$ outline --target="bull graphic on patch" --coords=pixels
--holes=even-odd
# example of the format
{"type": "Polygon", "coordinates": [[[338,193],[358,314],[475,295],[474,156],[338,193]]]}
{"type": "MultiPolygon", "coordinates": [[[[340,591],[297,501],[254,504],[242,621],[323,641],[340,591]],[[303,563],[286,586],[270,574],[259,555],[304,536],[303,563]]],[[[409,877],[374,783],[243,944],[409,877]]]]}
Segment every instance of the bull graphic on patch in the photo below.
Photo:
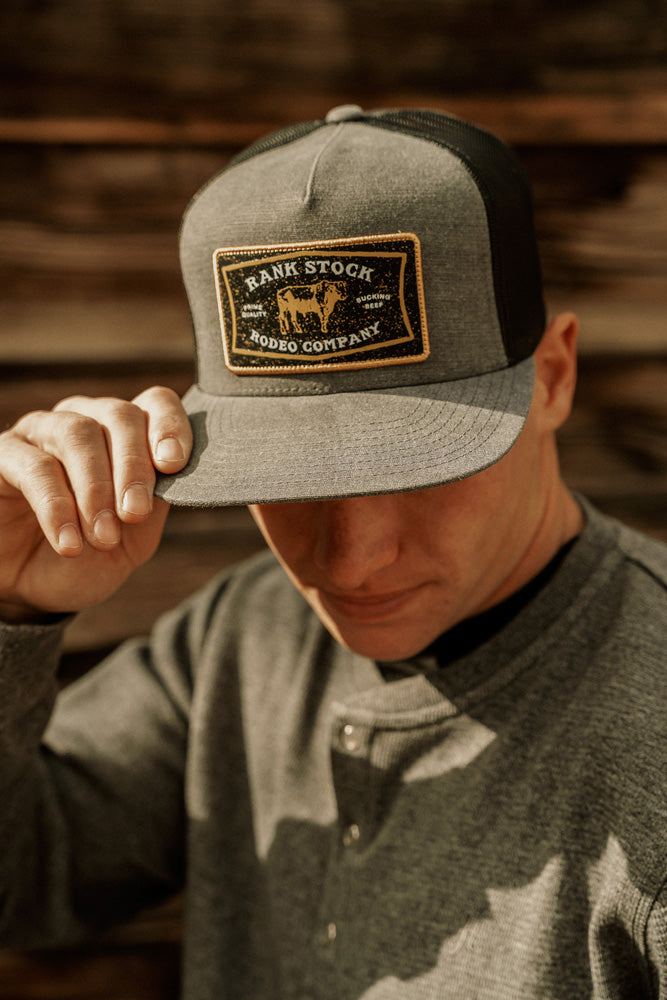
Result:
{"type": "Polygon", "coordinates": [[[319,331],[323,336],[328,333],[329,320],[338,303],[346,299],[348,295],[347,289],[341,281],[322,280],[314,284],[306,285],[293,285],[280,289],[277,294],[280,333],[283,337],[302,336],[308,333],[302,320],[306,317],[314,317],[319,324],[319,331]]]}
{"type": "Polygon", "coordinates": [[[225,365],[231,371],[242,376],[325,371],[360,370],[383,365],[410,364],[427,359],[429,352],[418,236],[406,233],[259,246],[216,248],[212,255],[225,365]]]}

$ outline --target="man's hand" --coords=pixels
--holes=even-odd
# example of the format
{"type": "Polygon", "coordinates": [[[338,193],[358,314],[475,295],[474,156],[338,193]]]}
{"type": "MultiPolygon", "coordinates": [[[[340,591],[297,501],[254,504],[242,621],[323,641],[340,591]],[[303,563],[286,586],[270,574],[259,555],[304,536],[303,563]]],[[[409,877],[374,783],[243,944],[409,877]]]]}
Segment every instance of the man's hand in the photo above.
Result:
{"type": "Polygon", "coordinates": [[[167,474],[177,472],[186,464],[193,443],[189,422],[177,395],[168,388],[150,388],[130,402],[114,399],[74,397],[62,401],[50,412],[31,412],[0,436],[0,617],[12,621],[25,621],[47,612],[71,612],[98,603],[114,593],[137,566],[149,559],[159,544],[169,505],[153,497],[156,469],[167,474]]]}

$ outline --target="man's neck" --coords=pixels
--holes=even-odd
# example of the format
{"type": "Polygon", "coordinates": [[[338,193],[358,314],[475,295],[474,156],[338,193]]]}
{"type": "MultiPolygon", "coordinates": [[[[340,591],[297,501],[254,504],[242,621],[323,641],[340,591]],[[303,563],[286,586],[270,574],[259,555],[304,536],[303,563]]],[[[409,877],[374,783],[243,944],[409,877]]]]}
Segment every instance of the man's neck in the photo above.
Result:
{"type": "Polygon", "coordinates": [[[584,511],[559,476],[554,481],[554,488],[546,494],[540,517],[523,554],[501,585],[479,609],[479,613],[501,603],[526,585],[544,569],[564,545],[581,533],[585,522],[584,511]]]}

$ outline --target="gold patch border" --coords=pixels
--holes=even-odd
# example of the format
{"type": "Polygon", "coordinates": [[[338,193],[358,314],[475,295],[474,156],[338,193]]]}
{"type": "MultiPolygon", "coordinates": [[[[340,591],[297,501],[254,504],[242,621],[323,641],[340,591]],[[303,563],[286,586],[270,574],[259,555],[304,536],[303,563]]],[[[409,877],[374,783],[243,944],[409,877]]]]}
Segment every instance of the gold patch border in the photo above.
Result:
{"type": "MultiPolygon", "coordinates": [[[[316,372],[347,371],[421,362],[431,356],[423,284],[421,244],[418,235],[408,232],[291,243],[216,248],[213,252],[213,264],[219,320],[225,365],[231,373],[260,376],[266,374],[304,374],[316,372]],[[221,255],[234,253],[252,255],[261,252],[270,252],[273,256],[269,258],[259,258],[256,263],[270,262],[288,253],[303,254],[313,250],[377,243],[402,239],[411,241],[414,247],[417,294],[423,348],[421,354],[400,358],[389,358],[367,361],[320,362],[290,365],[269,365],[261,367],[235,365],[230,359],[226,337],[220,275],[223,271],[233,324],[232,337],[236,337],[236,317],[234,301],[224,272],[247,266],[250,261],[219,267],[218,260],[221,255]]],[[[405,307],[404,284],[407,255],[403,251],[370,252],[379,257],[402,256],[400,279],[400,306],[409,335],[382,344],[379,348],[375,345],[354,348],[336,355],[352,354],[389,347],[416,339],[405,307]]],[[[238,352],[260,357],[284,358],[283,354],[239,350],[238,352]]],[[[362,255],[363,251],[351,251],[351,255],[362,255]]]]}

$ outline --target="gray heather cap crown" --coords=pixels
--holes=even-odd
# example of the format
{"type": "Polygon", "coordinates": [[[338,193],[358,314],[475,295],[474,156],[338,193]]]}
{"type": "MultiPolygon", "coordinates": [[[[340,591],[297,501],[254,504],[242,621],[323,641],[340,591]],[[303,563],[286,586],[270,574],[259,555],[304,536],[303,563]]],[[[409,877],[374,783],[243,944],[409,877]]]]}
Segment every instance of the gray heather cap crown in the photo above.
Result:
{"type": "Polygon", "coordinates": [[[494,136],[458,119],[433,112],[370,112],[347,106],[320,120],[274,134],[251,148],[202,188],[185,213],[180,239],[181,264],[195,329],[198,379],[184,399],[196,435],[192,459],[182,474],[159,478],[157,493],[175,504],[210,505],[297,500],[400,491],[438,485],[471,475],[501,459],[519,435],[531,402],[533,383],[532,353],[544,329],[544,311],[528,184],[515,156],[494,136]]]}

